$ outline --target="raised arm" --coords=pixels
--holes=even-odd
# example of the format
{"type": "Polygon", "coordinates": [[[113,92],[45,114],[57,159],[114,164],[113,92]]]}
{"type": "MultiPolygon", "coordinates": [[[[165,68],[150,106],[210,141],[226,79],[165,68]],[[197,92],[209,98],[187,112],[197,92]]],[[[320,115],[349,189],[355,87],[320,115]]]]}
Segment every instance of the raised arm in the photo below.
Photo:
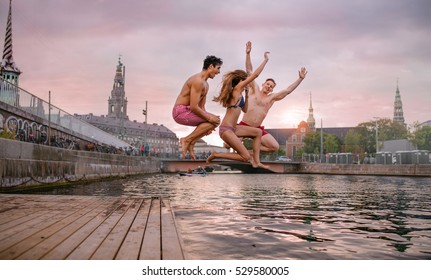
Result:
{"type": "Polygon", "coordinates": [[[252,44],[249,40],[246,44],[246,71],[248,75],[251,75],[252,71],[253,73],[253,69],[252,67],[250,54],[252,46],[252,44]]]}
{"type": "MultiPolygon", "coordinates": [[[[253,70],[251,59],[250,55],[252,47],[252,44],[249,40],[246,44],[246,71],[249,76],[252,74],[253,70]]],[[[258,85],[255,80],[250,84],[249,88],[250,86],[249,94],[252,95],[259,92],[260,90],[258,85]]]]}
{"type": "Polygon", "coordinates": [[[281,92],[271,94],[271,97],[272,95],[274,101],[278,101],[281,100],[295,90],[306,76],[308,72],[307,71],[305,67],[303,67],[298,71],[299,75],[298,79],[285,89],[280,91],[281,92]]]}
{"type": "Polygon", "coordinates": [[[269,52],[265,52],[264,55],[264,59],[263,61],[255,71],[244,80],[237,84],[239,85],[236,86],[239,86],[241,90],[242,91],[248,84],[252,82],[260,75],[269,59],[269,52]]]}

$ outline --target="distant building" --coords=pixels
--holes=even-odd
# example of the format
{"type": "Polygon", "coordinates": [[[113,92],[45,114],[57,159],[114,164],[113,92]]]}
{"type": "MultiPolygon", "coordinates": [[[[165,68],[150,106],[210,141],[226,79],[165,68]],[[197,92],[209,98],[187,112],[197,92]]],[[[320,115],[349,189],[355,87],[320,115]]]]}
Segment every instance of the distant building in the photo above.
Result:
{"type": "MultiPolygon", "coordinates": [[[[313,112],[311,93],[310,94],[310,101],[309,112],[307,122],[301,121],[297,128],[283,129],[266,129],[277,141],[281,149],[285,151],[285,155],[293,159],[297,157],[298,150],[306,145],[304,141],[306,136],[306,135],[312,132],[316,132],[320,133],[321,128],[316,128],[316,124],[313,112]]],[[[355,129],[355,127],[331,127],[329,128],[323,128],[323,133],[330,134],[334,135],[341,139],[343,143],[346,135],[349,130],[355,129]]]]}
{"type": "Polygon", "coordinates": [[[286,156],[293,159],[297,158],[297,154],[299,149],[305,146],[305,139],[306,135],[313,131],[312,130],[309,126],[307,122],[303,121],[301,121],[297,128],[292,133],[288,138],[286,144],[286,156]]]}
{"type": "Polygon", "coordinates": [[[312,100],[311,95],[311,91],[310,94],[310,99],[309,114],[307,119],[307,123],[311,131],[316,131],[315,123],[315,119],[313,113],[312,100]]]}
{"type": "Polygon", "coordinates": [[[4,46],[3,54],[2,59],[0,66],[0,72],[3,79],[5,82],[0,83],[0,101],[1,101],[12,106],[19,106],[19,94],[18,90],[19,82],[19,77],[22,72],[19,69],[16,65],[13,58],[12,31],[12,2],[10,2],[6,30],[4,46]]]}
{"type": "Polygon", "coordinates": [[[279,149],[284,150],[286,156],[293,159],[296,158],[298,150],[306,145],[304,141],[306,135],[312,131],[309,126],[305,121],[301,121],[297,128],[283,129],[266,129],[266,131],[272,135],[276,139],[279,144],[279,149]]]}
{"type": "Polygon", "coordinates": [[[401,139],[399,140],[392,140],[384,141],[383,143],[383,147],[379,150],[382,152],[390,152],[395,155],[395,152],[402,151],[412,151],[417,149],[415,145],[411,142],[405,139],[401,139]]]}
{"type": "MultiPolygon", "coordinates": [[[[179,140],[175,133],[166,127],[155,123],[149,125],[145,122],[141,123],[136,121],[130,121],[127,112],[127,106],[128,102],[125,93],[125,67],[119,59],[114,80],[113,88],[110,96],[108,100],[108,114],[105,116],[96,116],[91,113],[83,115],[74,114],[76,117],[93,125],[109,133],[114,135],[139,149],[142,147],[147,150],[150,154],[163,157],[177,157],[179,140]]],[[[145,108],[144,115],[147,113],[145,108]]]]}
{"type": "Polygon", "coordinates": [[[394,104],[394,114],[393,121],[396,122],[397,122],[405,126],[406,125],[405,122],[403,114],[403,110],[401,98],[398,84],[398,80],[397,82],[397,86],[394,104]]]}
{"type": "Polygon", "coordinates": [[[265,130],[269,133],[275,138],[279,145],[279,149],[286,151],[286,143],[288,142],[289,136],[290,138],[292,134],[293,135],[297,128],[278,128],[280,129],[275,128],[269,129],[271,128],[265,128],[265,130]]]}
{"type": "Polygon", "coordinates": [[[431,120],[429,120],[424,122],[420,124],[419,124],[418,128],[421,128],[425,126],[431,126],[431,120]]]}

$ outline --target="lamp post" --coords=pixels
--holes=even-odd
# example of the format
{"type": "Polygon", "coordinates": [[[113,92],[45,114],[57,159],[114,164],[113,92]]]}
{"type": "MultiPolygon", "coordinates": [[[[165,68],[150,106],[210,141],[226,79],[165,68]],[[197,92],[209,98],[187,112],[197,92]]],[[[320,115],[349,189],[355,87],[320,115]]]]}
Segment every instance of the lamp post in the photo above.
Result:
{"type": "Polygon", "coordinates": [[[145,109],[143,109],[143,115],[145,116],[145,120],[144,122],[145,126],[145,130],[144,143],[143,142],[145,152],[146,152],[147,142],[147,134],[148,126],[147,121],[148,105],[148,101],[145,101],[145,109]]]}
{"type": "Polygon", "coordinates": [[[143,115],[145,116],[145,120],[144,122],[146,125],[147,121],[147,111],[148,113],[147,109],[148,105],[148,101],[146,101],[145,104],[145,109],[143,109],[143,115]]]}
{"type": "Polygon", "coordinates": [[[49,95],[48,110],[48,131],[47,135],[48,141],[48,146],[52,145],[51,144],[51,91],[49,91],[49,95]]]}
{"type": "Polygon", "coordinates": [[[320,163],[322,163],[323,157],[323,121],[321,118],[321,123],[320,138],[320,163]]]}
{"type": "Polygon", "coordinates": [[[375,119],[376,133],[375,132],[376,138],[376,155],[379,151],[378,138],[378,120],[381,118],[377,117],[372,117],[375,119]]]}
{"type": "Polygon", "coordinates": [[[378,138],[378,124],[376,119],[376,153],[380,152],[379,151],[378,138]]]}

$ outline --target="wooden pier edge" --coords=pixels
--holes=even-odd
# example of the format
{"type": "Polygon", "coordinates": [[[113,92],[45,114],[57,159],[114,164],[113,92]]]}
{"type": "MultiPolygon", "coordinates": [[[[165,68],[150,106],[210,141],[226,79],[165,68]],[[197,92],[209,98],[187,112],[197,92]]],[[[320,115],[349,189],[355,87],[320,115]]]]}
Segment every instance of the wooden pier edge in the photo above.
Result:
{"type": "Polygon", "coordinates": [[[169,200],[159,197],[145,198],[93,196],[41,195],[24,195],[0,194],[0,259],[6,260],[21,259],[27,259],[31,260],[42,259],[110,260],[119,259],[128,260],[147,259],[164,260],[184,260],[186,256],[183,250],[184,244],[175,221],[175,215],[169,200]]]}
{"type": "MultiPolygon", "coordinates": [[[[184,250],[184,242],[182,238],[182,236],[178,230],[178,227],[176,223],[175,213],[172,209],[171,205],[170,204],[170,200],[163,200],[163,203],[167,206],[163,212],[169,217],[168,219],[164,219],[161,217],[165,221],[169,219],[172,224],[174,231],[170,233],[168,233],[168,236],[174,235],[171,237],[176,239],[174,246],[178,249],[174,252],[178,255],[175,256],[168,252],[163,254],[162,258],[165,259],[184,259],[184,260],[188,259],[186,252],[184,250]]],[[[166,237],[167,234],[163,231],[162,232],[162,238],[167,238],[166,237]]],[[[165,249],[170,247],[167,247],[162,250],[162,253],[167,250],[165,249]]],[[[165,228],[171,228],[169,227],[164,227],[162,223],[162,229],[165,228]]],[[[162,246],[164,246],[163,243],[164,245],[163,239],[162,240],[162,246]]]]}

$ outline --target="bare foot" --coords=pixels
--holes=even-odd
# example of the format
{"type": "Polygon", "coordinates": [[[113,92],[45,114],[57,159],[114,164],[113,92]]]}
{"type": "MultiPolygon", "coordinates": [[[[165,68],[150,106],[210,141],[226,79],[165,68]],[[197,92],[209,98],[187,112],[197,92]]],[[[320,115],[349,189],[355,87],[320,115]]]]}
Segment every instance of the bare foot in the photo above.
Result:
{"type": "Polygon", "coordinates": [[[210,163],[212,160],[216,158],[215,153],[215,151],[211,151],[211,152],[210,156],[206,159],[206,163],[210,163]]]}
{"type": "Polygon", "coordinates": [[[190,144],[188,150],[190,154],[190,156],[192,160],[196,160],[196,158],[194,152],[194,144],[190,144]]]}
{"type": "Polygon", "coordinates": [[[188,150],[189,150],[190,143],[184,138],[180,138],[181,147],[182,151],[181,155],[181,159],[184,159],[188,150]]]}
{"type": "Polygon", "coordinates": [[[257,168],[258,167],[266,169],[269,169],[269,166],[265,165],[260,162],[257,164],[257,168]]]}

